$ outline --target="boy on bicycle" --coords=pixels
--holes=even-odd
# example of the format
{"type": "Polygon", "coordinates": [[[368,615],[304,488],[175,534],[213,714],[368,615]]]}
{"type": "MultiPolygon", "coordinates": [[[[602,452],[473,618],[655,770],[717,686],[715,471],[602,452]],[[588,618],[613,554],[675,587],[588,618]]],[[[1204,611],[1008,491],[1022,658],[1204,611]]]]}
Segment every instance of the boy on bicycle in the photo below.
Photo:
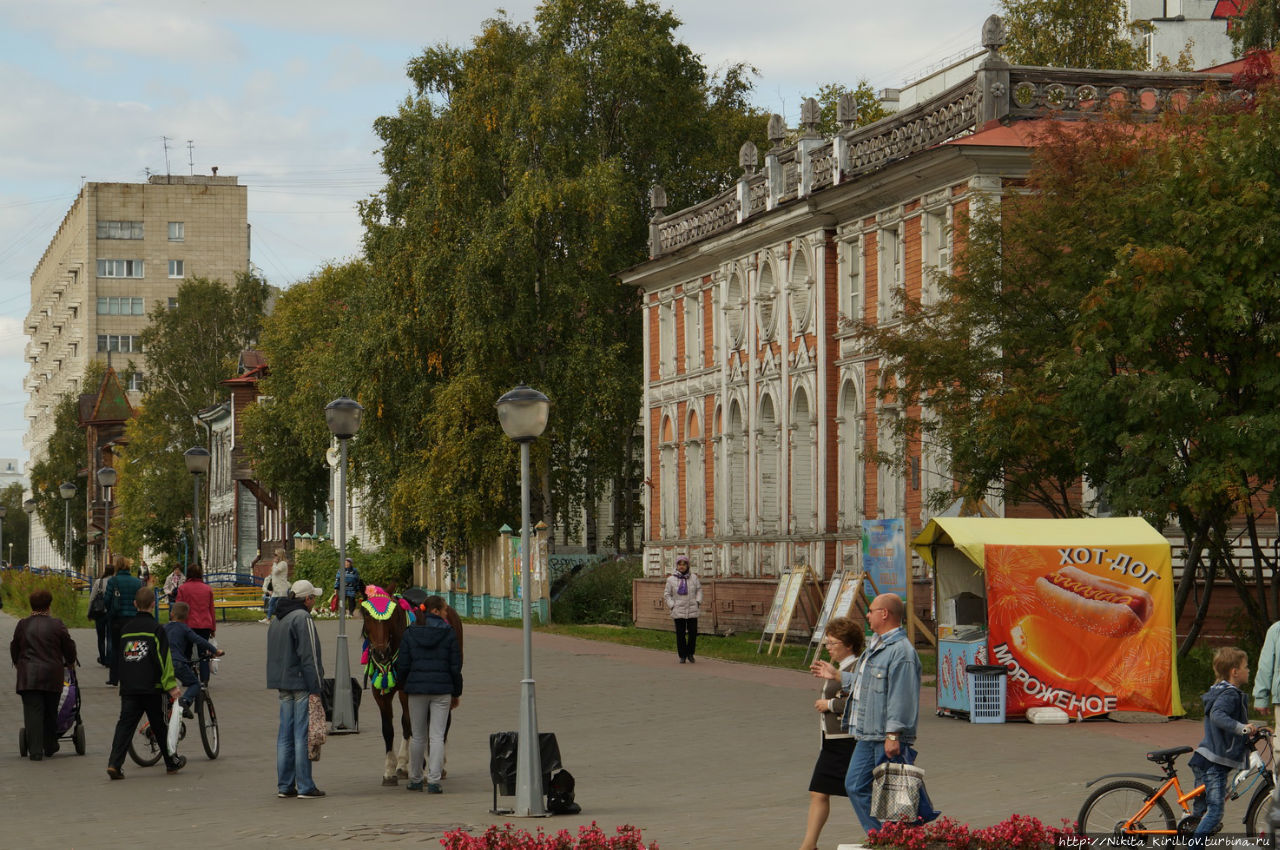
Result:
{"type": "Polygon", "coordinates": [[[179,700],[184,717],[192,717],[190,708],[200,691],[201,683],[192,666],[191,651],[193,645],[206,654],[215,657],[221,657],[224,653],[207,640],[196,633],[187,623],[189,605],[185,602],[175,602],[172,607],[170,622],[163,626],[170,650],[175,678],[184,686],[184,691],[179,700]]]}
{"type": "Polygon", "coordinates": [[[1246,653],[1235,647],[1221,647],[1214,653],[1213,666],[1218,681],[1201,697],[1204,704],[1204,737],[1189,762],[1197,784],[1205,785],[1205,792],[1195,798],[1192,814],[1201,816],[1189,846],[1204,846],[1206,837],[1216,832],[1222,820],[1227,781],[1230,772],[1248,766],[1248,736],[1256,732],[1256,726],[1247,722],[1247,697],[1241,688],[1248,683],[1250,670],[1246,653]]]}

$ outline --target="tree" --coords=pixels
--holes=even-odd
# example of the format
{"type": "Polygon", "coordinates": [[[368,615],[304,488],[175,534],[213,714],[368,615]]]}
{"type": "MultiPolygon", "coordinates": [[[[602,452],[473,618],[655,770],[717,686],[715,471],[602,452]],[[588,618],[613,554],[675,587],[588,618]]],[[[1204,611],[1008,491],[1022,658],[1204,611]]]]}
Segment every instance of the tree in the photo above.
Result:
{"type": "Polygon", "coordinates": [[[1025,65],[1122,70],[1146,70],[1148,63],[1139,37],[1150,25],[1127,23],[1127,0],[1099,0],[1083,4],[1075,0],[1000,0],[1008,41],[1004,53],[1010,62],[1025,65]]]}
{"type": "Polygon", "coordinates": [[[1250,3],[1241,2],[1242,12],[1229,20],[1228,32],[1233,44],[1233,55],[1241,57],[1253,50],[1271,51],[1280,45],[1280,0],[1254,0],[1250,3]]]}
{"type": "Polygon", "coordinates": [[[219,382],[234,375],[238,354],[254,343],[260,332],[268,288],[264,281],[248,274],[240,276],[233,287],[209,279],[191,278],[179,285],[176,308],[157,302],[140,337],[147,356],[147,391],[137,416],[128,424],[117,486],[118,518],[111,526],[113,552],[136,553],[145,545],[171,556],[181,552],[181,538],[189,520],[191,482],[182,455],[186,449],[207,444],[207,434],[192,420],[196,413],[217,403],[227,395],[219,382]]]}
{"type": "Polygon", "coordinates": [[[853,89],[839,83],[830,83],[820,86],[818,92],[815,96],[820,106],[820,122],[818,131],[825,136],[832,136],[842,128],[837,120],[837,106],[841,96],[853,93],[857,107],[857,116],[854,126],[859,127],[872,123],[889,115],[868,80],[862,78],[853,89]]]}
{"type": "Polygon", "coordinates": [[[24,497],[24,487],[16,482],[0,490],[0,505],[4,506],[6,513],[2,522],[3,532],[3,550],[0,550],[0,559],[9,564],[23,565],[29,563],[29,519],[23,507],[24,497]]]}
{"type": "MultiPolygon", "coordinates": [[[[31,479],[32,498],[36,501],[40,524],[59,553],[66,551],[65,522],[69,516],[72,536],[71,564],[83,564],[86,556],[87,489],[84,470],[88,461],[87,439],[79,419],[80,389],[73,389],[61,395],[54,409],[54,428],[41,456],[32,464],[31,479]],[[62,499],[58,488],[65,482],[71,482],[78,488],[69,503],[62,499]]],[[[105,372],[105,366],[99,361],[93,360],[88,364],[82,386],[95,392],[105,372]]]]}
{"type": "Polygon", "coordinates": [[[543,482],[538,507],[563,528],[572,526],[582,504],[606,487],[630,489],[631,440],[641,400],[639,298],[618,286],[612,274],[646,258],[648,188],[661,180],[675,209],[727,186],[740,143],[765,131],[764,118],[745,106],[746,70],[737,67],[713,81],[689,48],[675,40],[676,18],[655,5],[614,0],[549,0],[538,7],[534,26],[514,24],[503,16],[487,22],[470,49],[431,47],[408,66],[415,93],[397,114],[376,121],[388,185],[363,207],[366,254],[374,273],[361,295],[367,332],[352,340],[348,353],[362,368],[358,399],[370,410],[353,456],[360,480],[389,498],[378,520],[392,539],[414,546],[428,541],[459,552],[516,514],[516,449],[496,427],[492,402],[517,383],[526,382],[551,396],[554,414],[539,447],[543,482]],[[458,460],[459,439],[470,447],[467,463],[458,460]]]}
{"type": "MultiPolygon", "coordinates": [[[[1277,506],[1276,477],[1280,464],[1280,419],[1273,400],[1280,383],[1280,247],[1269,237],[1280,225],[1280,98],[1266,85],[1248,110],[1212,99],[1155,127],[1118,120],[1058,126],[1039,141],[1028,186],[973,216],[955,274],[940,279],[941,297],[933,304],[906,303],[901,330],[862,328],[863,336],[886,352],[884,368],[898,376],[898,384],[886,392],[929,413],[915,427],[950,453],[961,494],[976,497],[993,488],[1011,501],[1034,500],[1059,516],[1086,509],[1070,493],[1081,477],[1103,492],[1118,513],[1143,515],[1159,528],[1176,521],[1187,542],[1186,567],[1174,601],[1180,615],[1198,578],[1206,583],[1196,617],[1201,623],[1217,575],[1229,577],[1242,601],[1251,638],[1259,639],[1277,608],[1278,584],[1265,582],[1272,564],[1259,539],[1260,513],[1277,506]],[[1236,563],[1233,541],[1235,518],[1242,518],[1253,569],[1247,573],[1236,563]]],[[[1194,629],[1181,650],[1188,651],[1198,632],[1194,629]]]]}

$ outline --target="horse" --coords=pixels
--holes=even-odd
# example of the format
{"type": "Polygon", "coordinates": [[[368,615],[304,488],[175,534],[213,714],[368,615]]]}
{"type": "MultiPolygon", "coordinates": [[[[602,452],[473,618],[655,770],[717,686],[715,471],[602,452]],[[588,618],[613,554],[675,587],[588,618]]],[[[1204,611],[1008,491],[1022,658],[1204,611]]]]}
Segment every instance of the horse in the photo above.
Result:
{"type": "Polygon", "coordinates": [[[411,728],[407,695],[395,674],[395,665],[401,641],[408,624],[408,615],[395,599],[380,589],[372,586],[366,589],[367,599],[361,603],[363,610],[363,635],[366,642],[366,675],[372,694],[381,716],[381,725],[385,748],[385,758],[382,785],[397,786],[399,778],[408,778],[409,743],[411,728]],[[395,745],[393,710],[397,696],[400,704],[402,740],[398,753],[395,745]]]}

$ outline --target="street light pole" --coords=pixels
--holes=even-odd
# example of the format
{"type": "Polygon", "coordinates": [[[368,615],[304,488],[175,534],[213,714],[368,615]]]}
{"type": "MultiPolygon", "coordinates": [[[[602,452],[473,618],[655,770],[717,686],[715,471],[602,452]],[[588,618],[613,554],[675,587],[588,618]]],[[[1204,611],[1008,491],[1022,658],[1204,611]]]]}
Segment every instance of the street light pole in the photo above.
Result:
{"type": "Polygon", "coordinates": [[[350,665],[346,629],[347,608],[346,603],[345,547],[346,539],[346,480],[348,441],[358,432],[361,422],[363,407],[352,399],[340,396],[325,407],[326,422],[333,436],[338,439],[340,448],[339,483],[335,508],[338,515],[338,542],[339,552],[337,602],[339,617],[332,725],[334,734],[358,732],[351,688],[350,665]]]}
{"type": "MultiPolygon", "coordinates": [[[[3,555],[3,522],[7,513],[7,507],[3,505],[0,505],[0,555],[3,555]]],[[[11,559],[11,552],[10,554],[10,562],[9,566],[12,566],[11,559]]],[[[10,549],[12,545],[10,544],[10,549]]]]}
{"type": "Polygon", "coordinates": [[[199,490],[200,476],[208,473],[210,466],[211,457],[209,451],[201,447],[194,447],[184,452],[184,460],[188,471],[193,475],[193,535],[194,563],[200,565],[199,526],[199,490]]]}
{"type": "MultiPolygon", "coordinates": [[[[33,538],[33,516],[38,504],[34,498],[28,498],[23,503],[23,508],[28,517],[28,547],[26,561],[29,566],[32,559],[32,547],[31,542],[33,538]]],[[[12,567],[12,557],[10,557],[10,564],[12,567]]]]}
{"type": "Polygon", "coordinates": [[[113,489],[117,479],[117,471],[113,468],[105,466],[97,471],[96,475],[99,486],[103,489],[105,505],[103,545],[102,549],[103,557],[102,568],[96,573],[100,576],[105,572],[105,568],[109,561],[109,526],[111,514],[113,489]]]}
{"type": "Polygon", "coordinates": [[[522,384],[501,397],[496,404],[501,425],[507,436],[519,442],[521,458],[521,506],[522,518],[521,537],[522,569],[521,585],[523,648],[523,676],[521,687],[517,752],[515,817],[547,817],[543,801],[542,772],[536,715],[535,684],[532,671],[530,509],[530,445],[545,429],[549,411],[549,400],[545,395],[522,384]]]}
{"type": "Polygon", "coordinates": [[[69,520],[69,503],[75,496],[77,492],[76,485],[68,480],[59,485],[59,492],[64,502],[64,570],[71,569],[71,528],[69,520]]]}

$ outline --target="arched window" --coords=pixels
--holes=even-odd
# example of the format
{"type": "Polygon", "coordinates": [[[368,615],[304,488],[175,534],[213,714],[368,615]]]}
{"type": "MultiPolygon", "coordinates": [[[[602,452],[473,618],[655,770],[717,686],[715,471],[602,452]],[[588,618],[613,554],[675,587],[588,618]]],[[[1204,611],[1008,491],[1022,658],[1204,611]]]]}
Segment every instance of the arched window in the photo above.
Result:
{"type": "Polygon", "coordinates": [[[661,435],[659,487],[660,521],[661,532],[664,539],[672,539],[678,537],[678,478],[676,438],[671,417],[665,417],[662,424],[661,435]]]}
{"type": "Polygon", "coordinates": [[[728,507],[726,526],[729,533],[744,533],[747,528],[748,513],[747,508],[747,447],[745,425],[742,409],[738,402],[731,403],[728,436],[728,470],[729,478],[726,492],[728,507]]]}
{"type": "Polygon", "coordinates": [[[807,394],[803,388],[798,388],[795,393],[792,423],[792,444],[791,467],[793,530],[798,533],[807,533],[815,530],[815,488],[813,455],[814,447],[814,427],[807,394]]]}
{"type": "Polygon", "coordinates": [[[722,409],[717,407],[714,414],[713,477],[712,502],[713,506],[711,534],[716,535],[723,533],[726,528],[725,519],[726,503],[723,486],[726,458],[726,444],[724,430],[722,409]]]}
{"type": "Polygon", "coordinates": [[[685,446],[686,536],[702,536],[705,531],[705,476],[702,433],[696,413],[689,417],[685,446]]]}
{"type": "Polygon", "coordinates": [[[862,455],[864,440],[864,424],[858,388],[854,381],[846,380],[841,386],[838,425],[839,507],[840,525],[843,530],[852,530],[864,515],[864,486],[865,476],[862,455]]]}
{"type": "Polygon", "coordinates": [[[774,272],[770,261],[767,257],[760,266],[758,281],[758,288],[756,296],[758,328],[761,339],[772,339],[774,332],[776,288],[774,272]]]}
{"type": "Polygon", "coordinates": [[[724,303],[723,307],[726,318],[729,337],[729,350],[733,350],[741,346],[743,340],[745,305],[745,290],[742,278],[736,271],[730,275],[724,290],[724,303]]]}
{"type": "Polygon", "coordinates": [[[813,280],[810,271],[808,258],[802,243],[797,242],[793,248],[790,277],[788,288],[793,331],[797,334],[803,333],[809,329],[812,320],[811,313],[813,280]]]}
{"type": "Polygon", "coordinates": [[[768,394],[761,398],[758,438],[758,480],[760,532],[780,532],[780,500],[779,471],[781,456],[779,433],[779,423],[772,399],[768,394]]]}

